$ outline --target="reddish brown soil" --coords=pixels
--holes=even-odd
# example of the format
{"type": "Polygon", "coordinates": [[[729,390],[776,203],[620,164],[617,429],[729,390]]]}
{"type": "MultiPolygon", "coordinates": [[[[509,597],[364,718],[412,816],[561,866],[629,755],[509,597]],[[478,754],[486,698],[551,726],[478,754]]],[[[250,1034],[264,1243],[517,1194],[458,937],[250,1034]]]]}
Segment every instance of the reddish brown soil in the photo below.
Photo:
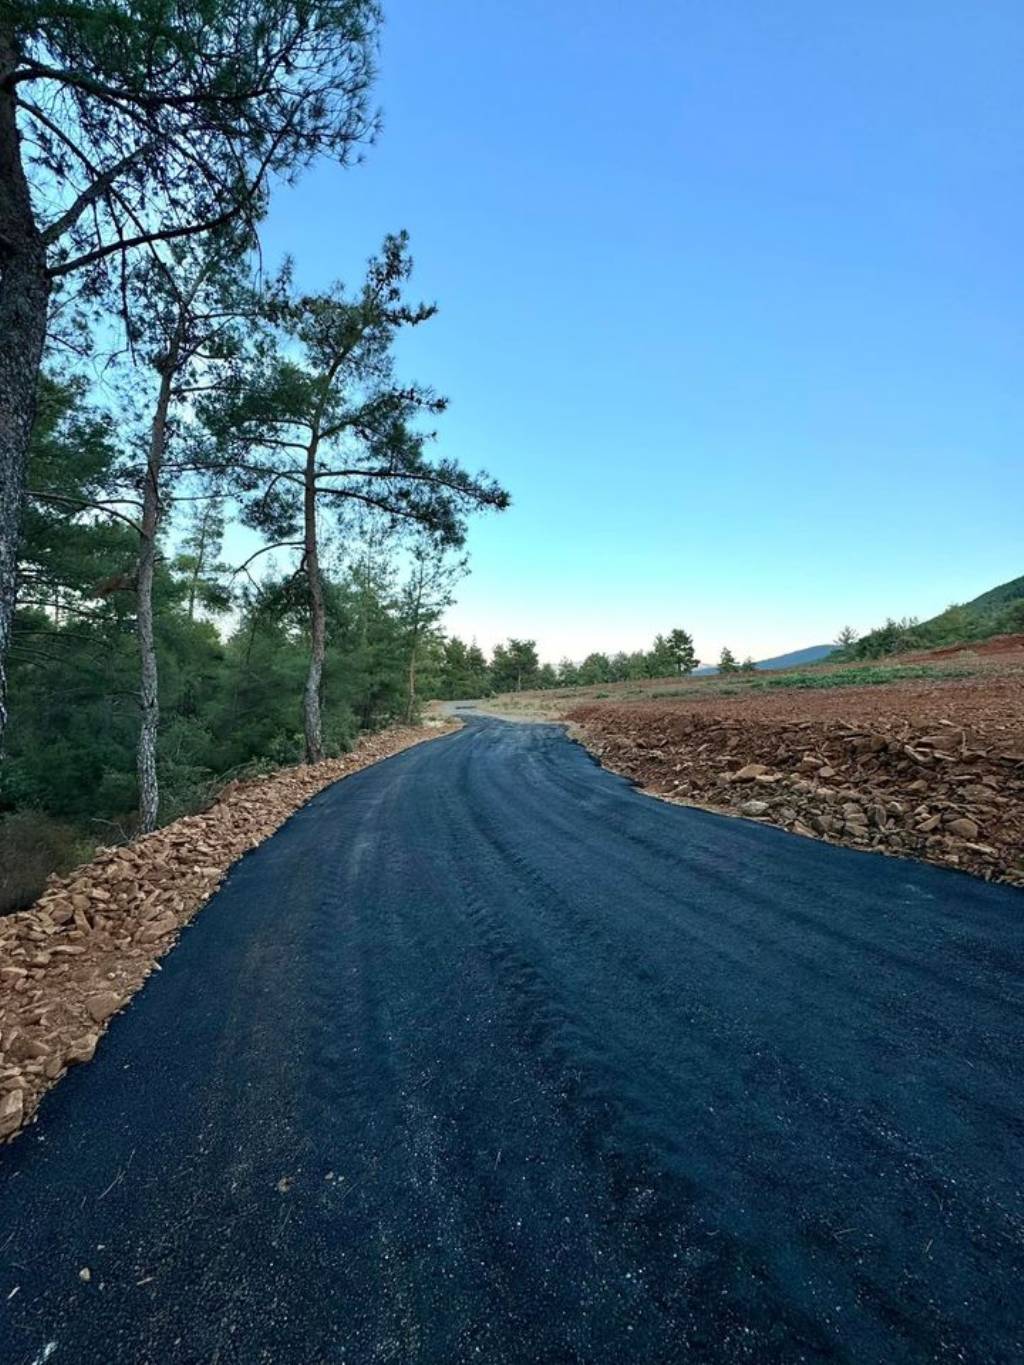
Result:
{"type": "Polygon", "coordinates": [[[314,766],[287,769],[263,779],[229,785],[208,810],[177,821],[127,846],[101,850],[94,860],[63,878],[52,877],[45,892],[31,909],[0,919],[0,1141],[14,1135],[32,1116],[44,1091],[58,1081],[70,1066],[90,1060],[110,1017],[126,1004],[176,940],[179,931],[207,901],[237,858],[269,837],[292,814],[326,786],[393,753],[454,728],[450,726],[400,727],[363,739],[352,754],[314,766]]]}
{"type": "Polygon", "coordinates": [[[902,656],[900,662],[914,662],[953,657],[957,655],[998,656],[1006,659],[1006,656],[1019,656],[1024,662],[1024,634],[1010,634],[991,637],[983,641],[956,644],[902,656]]]}
{"type": "Polygon", "coordinates": [[[986,673],[970,678],[817,691],[789,689],[734,698],[578,706],[570,715],[584,741],[606,764],[658,795],[771,821],[796,832],[955,866],[984,877],[1024,885],[1024,674],[986,673]]]}

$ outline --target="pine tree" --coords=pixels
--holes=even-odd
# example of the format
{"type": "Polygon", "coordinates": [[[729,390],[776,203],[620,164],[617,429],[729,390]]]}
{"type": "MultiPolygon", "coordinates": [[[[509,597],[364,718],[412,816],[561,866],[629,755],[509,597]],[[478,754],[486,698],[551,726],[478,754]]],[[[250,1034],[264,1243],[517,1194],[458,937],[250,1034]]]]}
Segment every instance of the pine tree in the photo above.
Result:
{"type": "Polygon", "coordinates": [[[213,400],[202,405],[205,418],[220,436],[219,467],[235,478],[237,491],[246,499],[246,519],[270,538],[269,548],[299,547],[308,600],[310,652],[303,707],[307,762],[316,763],[324,756],[321,705],[327,639],[321,556],[321,519],[336,518],[353,509],[372,509],[390,526],[406,525],[430,536],[438,547],[454,550],[464,543],[467,517],[474,509],[504,509],[509,495],[484,472],[473,476],[452,460],[428,458],[429,433],[422,432],[418,420],[444,412],[447,402],[422,386],[400,384],[394,379],[392,349],[399,331],[420,325],[435,314],[434,306],[408,303],[402,295],[412,269],[405,233],[386,238],[381,254],[371,260],[363,286],[350,296],[339,287],[326,295],[299,297],[278,312],[290,349],[250,376],[226,404],[213,400]]]}
{"type": "Polygon", "coordinates": [[[229,567],[221,558],[225,526],[224,497],[214,490],[196,502],[186,524],[172,566],[187,582],[187,613],[190,620],[195,620],[197,608],[204,608],[215,613],[226,609],[230,604],[230,592],[226,586],[229,567]]]}
{"type": "Polygon", "coordinates": [[[86,6],[40,0],[31,4],[6,4],[0,17],[0,746],[6,723],[6,660],[16,596],[16,553],[29,446],[52,292],[73,276],[92,299],[106,293],[115,312],[122,307],[124,270],[133,253],[234,223],[255,224],[265,205],[270,176],[293,176],[321,154],[345,164],[376,127],[367,107],[377,13],[375,0],[256,0],[244,6],[222,0],[196,5],[153,4],[146,0],[95,0],[86,6]]]}
{"type": "Polygon", "coordinates": [[[157,741],[160,714],[158,665],[153,607],[153,586],[160,540],[173,499],[184,451],[175,463],[172,457],[188,426],[184,413],[197,390],[205,394],[227,380],[227,368],[244,351],[260,308],[260,297],[248,286],[247,265],[248,234],[222,231],[153,250],[127,283],[136,300],[129,328],[138,362],[155,380],[152,409],[139,466],[131,475],[140,497],[139,546],[134,576],[137,603],[136,626],[140,663],[140,723],[138,769],[141,827],[145,832],[156,828],[159,808],[157,741]]]}
{"type": "Polygon", "coordinates": [[[539,666],[535,641],[510,637],[506,643],[495,645],[491,665],[491,687],[496,692],[522,691],[534,685],[539,666]]]}
{"type": "Polygon", "coordinates": [[[558,685],[565,687],[578,686],[579,678],[579,671],[577,666],[570,658],[564,657],[560,660],[557,670],[558,685]]]}
{"type": "Polygon", "coordinates": [[[486,657],[474,639],[466,650],[466,683],[469,697],[482,697],[488,695],[491,690],[491,679],[486,657]]]}
{"type": "Polygon", "coordinates": [[[684,630],[679,627],[671,631],[667,640],[667,652],[671,657],[677,673],[681,675],[690,675],[694,670],[697,663],[692,637],[684,630]]]}
{"type": "Polygon", "coordinates": [[[667,638],[659,633],[655,638],[652,647],[647,656],[647,672],[649,677],[665,677],[676,671],[676,661],[674,652],[667,638]]]}
{"type": "Polygon", "coordinates": [[[585,658],[579,666],[577,677],[580,685],[590,686],[610,682],[612,675],[611,662],[606,654],[599,652],[593,652],[585,658]]]}
{"type": "Polygon", "coordinates": [[[448,558],[443,547],[439,547],[427,539],[414,546],[410,573],[402,591],[399,608],[400,618],[407,637],[407,692],[405,720],[410,725],[415,717],[417,702],[417,673],[430,632],[453,601],[455,585],[469,571],[465,556],[455,560],[448,558]]]}

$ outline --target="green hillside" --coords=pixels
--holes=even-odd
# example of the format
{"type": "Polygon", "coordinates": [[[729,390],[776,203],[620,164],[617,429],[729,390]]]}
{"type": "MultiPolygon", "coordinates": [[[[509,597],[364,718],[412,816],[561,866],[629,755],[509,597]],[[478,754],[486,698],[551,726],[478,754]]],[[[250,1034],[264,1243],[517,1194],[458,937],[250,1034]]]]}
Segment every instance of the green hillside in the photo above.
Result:
{"type": "Polygon", "coordinates": [[[1001,634],[1024,632],[1024,575],[990,589],[967,603],[952,605],[938,615],[922,622],[913,617],[897,620],[892,618],[845,649],[832,656],[830,660],[874,658],[915,649],[926,649],[963,642],[967,644],[1001,634]]]}
{"type": "Polygon", "coordinates": [[[987,591],[965,605],[967,610],[983,614],[1012,603],[1024,600],[1024,575],[987,591]]]}

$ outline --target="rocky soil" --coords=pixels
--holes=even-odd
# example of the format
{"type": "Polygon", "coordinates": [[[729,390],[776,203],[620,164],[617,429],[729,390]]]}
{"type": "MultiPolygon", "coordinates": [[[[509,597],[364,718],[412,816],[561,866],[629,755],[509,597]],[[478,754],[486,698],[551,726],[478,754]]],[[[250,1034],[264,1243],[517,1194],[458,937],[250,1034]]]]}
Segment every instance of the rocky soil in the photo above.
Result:
{"type": "Polygon", "coordinates": [[[921,686],[846,688],[832,692],[786,691],[732,702],[727,698],[697,702],[584,705],[568,714],[579,738],[607,765],[656,795],[781,825],[796,833],[953,866],[982,877],[1024,886],[1024,679],[1019,674],[921,686]]]}
{"type": "Polygon", "coordinates": [[[35,906],[0,920],[0,1141],[12,1137],[30,1120],[43,1093],[73,1066],[90,1060],[111,1017],[129,1001],[174,942],[179,931],[209,899],[236,860],[271,836],[290,816],[326,786],[385,757],[456,727],[402,727],[364,738],[352,754],[312,767],[294,767],[262,779],[230,784],[206,811],[181,819],[129,845],[101,850],[94,860],[63,878],[52,877],[35,906]]]}

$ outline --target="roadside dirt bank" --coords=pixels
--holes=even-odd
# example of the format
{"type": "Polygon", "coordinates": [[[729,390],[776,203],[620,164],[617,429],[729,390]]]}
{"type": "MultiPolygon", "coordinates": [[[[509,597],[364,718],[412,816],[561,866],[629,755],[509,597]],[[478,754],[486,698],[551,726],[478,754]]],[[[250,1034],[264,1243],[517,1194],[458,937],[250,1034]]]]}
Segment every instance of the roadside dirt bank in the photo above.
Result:
{"type": "Polygon", "coordinates": [[[1020,677],[996,677],[960,686],[844,689],[840,692],[775,694],[731,704],[725,699],[697,703],[595,704],[577,707],[567,715],[576,736],[609,768],[634,780],[644,790],[662,797],[776,824],[796,833],[955,867],[984,878],[1024,886],[1024,710],[1020,677]]]}
{"type": "Polygon", "coordinates": [[[44,1092],[59,1081],[70,1066],[90,1060],[110,1018],[130,1000],[174,943],[178,933],[208,901],[237,859],[269,838],[294,813],[331,783],[406,748],[460,728],[455,723],[396,728],[363,738],[352,753],[310,768],[299,765],[253,781],[229,784],[207,810],[183,818],[126,846],[101,850],[94,859],[63,878],[51,877],[44,894],[27,910],[0,919],[0,1141],[12,1138],[30,1121],[44,1092]]]}

